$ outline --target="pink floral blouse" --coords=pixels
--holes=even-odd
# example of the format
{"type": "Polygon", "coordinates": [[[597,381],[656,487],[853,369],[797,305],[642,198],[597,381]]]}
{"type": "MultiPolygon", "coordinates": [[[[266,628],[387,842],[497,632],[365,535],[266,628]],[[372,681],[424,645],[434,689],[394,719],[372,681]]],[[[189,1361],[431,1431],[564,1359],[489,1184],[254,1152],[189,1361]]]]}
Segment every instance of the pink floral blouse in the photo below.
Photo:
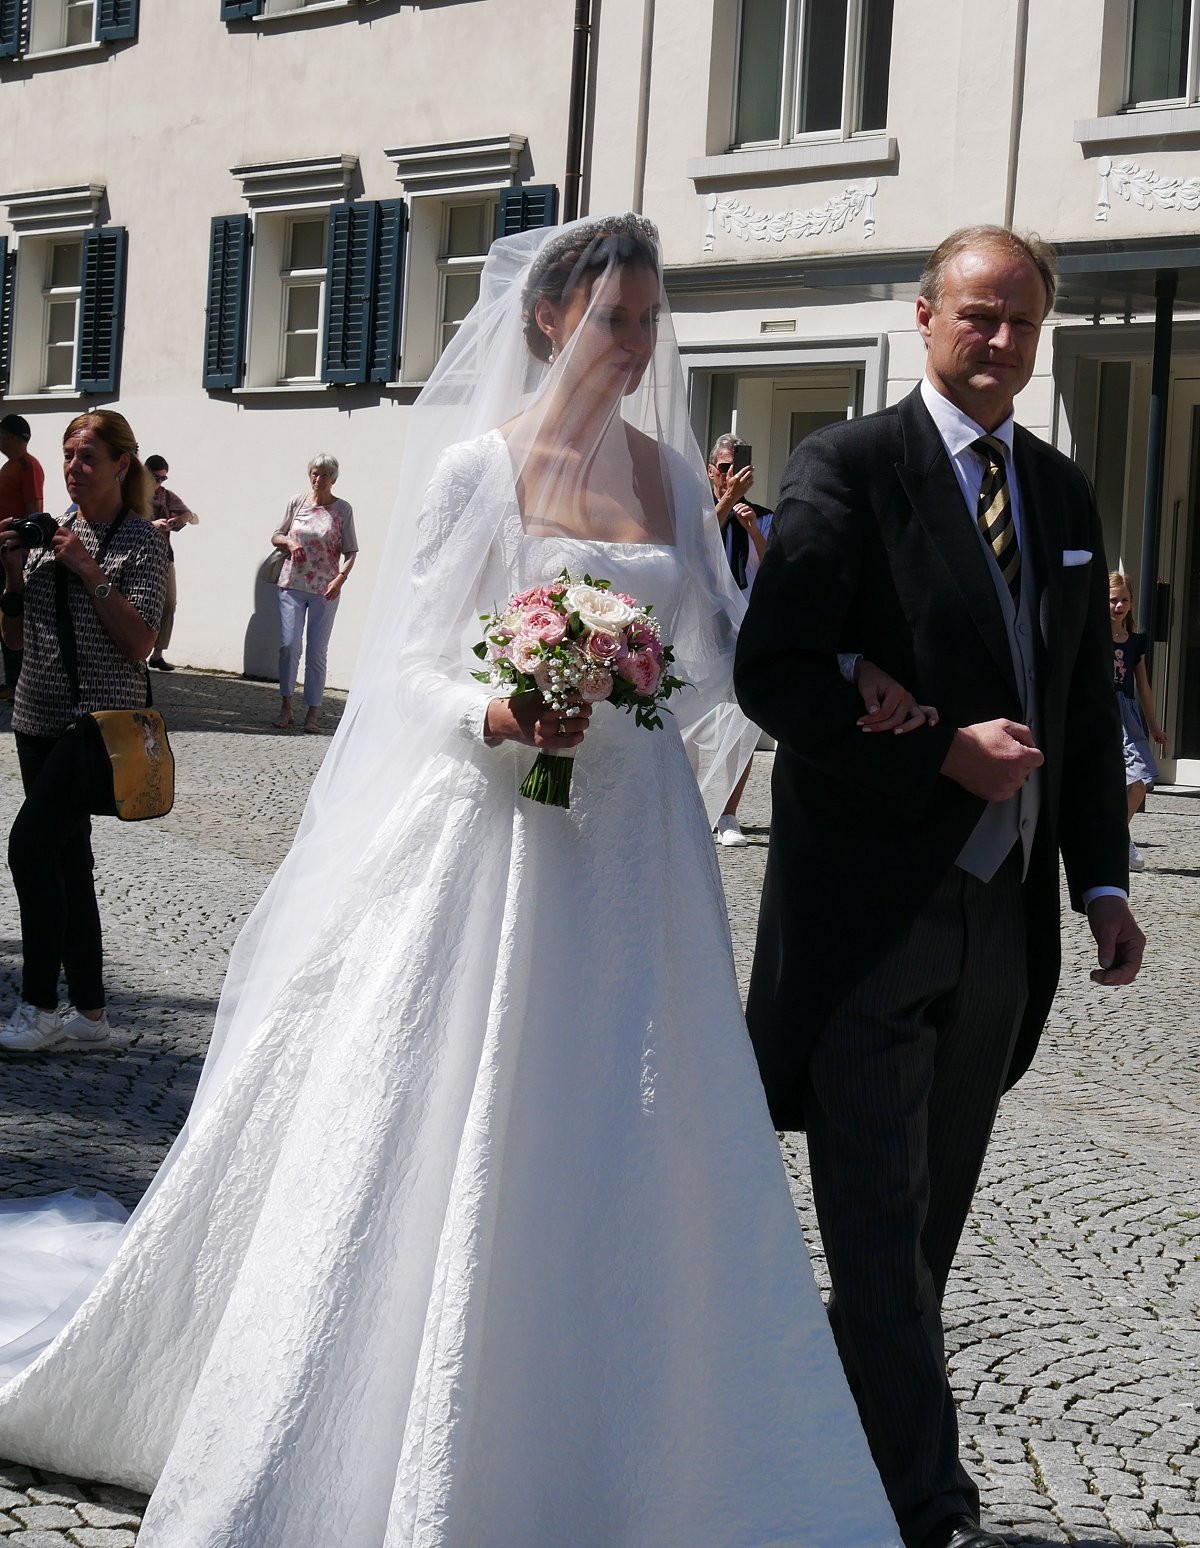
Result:
{"type": "Polygon", "coordinates": [[[341,556],[358,552],[352,508],[348,502],[335,498],[326,506],[315,505],[310,494],[293,497],[289,503],[283,519],[275,530],[277,535],[290,535],[302,544],[302,552],[294,557],[289,553],[283,563],[277,584],[282,588],[322,595],[338,572],[341,556]]]}

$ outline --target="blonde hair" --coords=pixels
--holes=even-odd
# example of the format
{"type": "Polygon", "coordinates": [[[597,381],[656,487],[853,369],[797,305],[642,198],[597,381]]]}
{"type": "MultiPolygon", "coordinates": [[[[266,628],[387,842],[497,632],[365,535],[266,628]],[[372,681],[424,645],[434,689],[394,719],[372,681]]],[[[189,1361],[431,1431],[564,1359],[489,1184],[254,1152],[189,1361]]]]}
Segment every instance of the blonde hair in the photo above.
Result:
{"type": "Polygon", "coordinates": [[[931,254],[924,267],[919,281],[919,293],[929,304],[933,311],[938,311],[942,301],[946,269],[953,260],[965,251],[976,249],[1000,249],[1015,257],[1024,259],[1034,267],[1043,282],[1046,295],[1045,317],[1053,307],[1057,286],[1057,268],[1054,249],[1033,232],[1022,236],[1008,227],[992,224],[977,224],[960,228],[948,235],[931,254]]]}
{"type": "Polygon", "coordinates": [[[1124,589],[1129,598],[1130,607],[1125,619],[1126,629],[1130,632],[1137,632],[1137,627],[1135,613],[1135,599],[1133,587],[1127,576],[1121,570],[1111,570],[1108,579],[1109,588],[1120,587],[1124,589]]]}
{"type": "Polygon", "coordinates": [[[156,483],[138,457],[138,445],[128,422],[119,412],[109,409],[94,409],[77,415],[68,425],[63,436],[64,448],[71,437],[80,430],[90,429],[104,445],[115,461],[125,454],[129,459],[127,471],[121,483],[122,500],[131,513],[140,517],[149,517],[156,483]]]}

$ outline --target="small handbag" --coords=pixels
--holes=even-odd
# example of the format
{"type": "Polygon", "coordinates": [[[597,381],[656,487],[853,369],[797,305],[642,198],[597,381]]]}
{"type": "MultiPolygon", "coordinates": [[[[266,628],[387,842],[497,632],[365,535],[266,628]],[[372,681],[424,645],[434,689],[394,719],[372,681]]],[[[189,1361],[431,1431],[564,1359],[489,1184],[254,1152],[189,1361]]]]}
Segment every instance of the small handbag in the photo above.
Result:
{"type": "MultiPolygon", "coordinates": [[[[261,573],[270,584],[278,585],[283,565],[288,556],[288,549],[275,545],[264,562],[261,573]]],[[[286,522],[283,528],[284,536],[290,529],[295,511],[296,503],[294,499],[289,506],[286,522]]]]}
{"type": "MultiPolygon", "coordinates": [[[[137,821],[164,816],[173,808],[175,763],[162,715],[152,708],[150,673],[145,668],[147,703],[145,708],[101,710],[79,714],[67,733],[85,738],[94,744],[111,779],[111,811],[123,821],[137,821]]],[[[68,598],[69,575],[62,565],[56,565],[54,578],[59,647],[76,707],[80,699],[77,643],[68,598]]],[[[98,564],[124,516],[122,511],[103,536],[95,556],[98,564]]]]}

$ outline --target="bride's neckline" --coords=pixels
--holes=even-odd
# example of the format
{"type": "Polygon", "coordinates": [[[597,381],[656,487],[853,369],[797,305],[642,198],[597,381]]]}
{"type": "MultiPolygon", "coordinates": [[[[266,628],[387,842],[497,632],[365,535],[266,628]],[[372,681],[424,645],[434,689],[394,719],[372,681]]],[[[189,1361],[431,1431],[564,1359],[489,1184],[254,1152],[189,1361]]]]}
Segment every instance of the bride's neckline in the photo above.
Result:
{"type": "Polygon", "coordinates": [[[570,543],[585,546],[615,549],[642,549],[673,552],[677,544],[656,539],[606,539],[580,535],[566,531],[556,532],[531,532],[526,528],[508,442],[498,427],[486,433],[497,441],[508,472],[513,506],[522,540],[530,542],[570,543]]]}

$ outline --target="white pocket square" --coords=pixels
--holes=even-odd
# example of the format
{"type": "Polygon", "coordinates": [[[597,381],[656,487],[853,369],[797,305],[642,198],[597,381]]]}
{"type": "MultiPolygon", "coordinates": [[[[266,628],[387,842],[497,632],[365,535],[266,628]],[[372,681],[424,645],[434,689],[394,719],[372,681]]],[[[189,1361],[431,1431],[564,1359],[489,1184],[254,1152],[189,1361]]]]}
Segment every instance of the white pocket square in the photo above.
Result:
{"type": "Polygon", "coordinates": [[[1089,563],[1092,558],[1092,552],[1087,550],[1069,550],[1063,550],[1063,567],[1078,567],[1089,563]]]}

